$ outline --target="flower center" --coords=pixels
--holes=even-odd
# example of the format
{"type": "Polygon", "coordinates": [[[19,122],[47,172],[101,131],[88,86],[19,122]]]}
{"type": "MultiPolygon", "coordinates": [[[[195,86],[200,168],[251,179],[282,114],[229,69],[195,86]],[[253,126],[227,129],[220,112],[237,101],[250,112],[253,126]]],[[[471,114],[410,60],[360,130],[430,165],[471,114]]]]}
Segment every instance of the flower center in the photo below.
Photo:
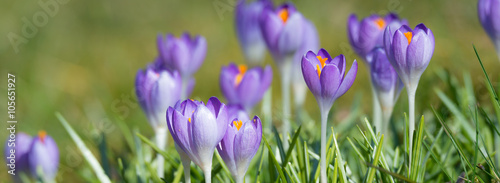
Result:
{"type": "Polygon", "coordinates": [[[384,28],[386,24],[384,20],[385,19],[379,18],[374,21],[380,30],[384,28]]]}
{"type": "Polygon", "coordinates": [[[242,121],[240,120],[236,121],[233,121],[234,126],[236,127],[239,132],[239,128],[240,129],[242,125],[242,121]]]}
{"type": "Polygon", "coordinates": [[[404,35],[407,39],[408,40],[408,44],[412,43],[411,42],[412,36],[412,32],[408,32],[404,33],[404,35]]]}
{"type": "Polygon", "coordinates": [[[289,13],[287,8],[284,8],[280,10],[278,14],[281,19],[282,19],[283,23],[286,23],[289,16],[289,13]]]}
{"type": "Polygon", "coordinates": [[[320,65],[316,65],[316,70],[318,74],[318,77],[320,77],[322,68],[326,65],[326,62],[328,58],[322,58],[322,57],[318,55],[317,57],[318,61],[319,59],[320,65]]]}
{"type": "Polygon", "coordinates": [[[238,86],[241,82],[247,70],[247,66],[244,64],[240,65],[238,67],[239,72],[236,76],[235,81],[235,85],[238,86]]]}
{"type": "Polygon", "coordinates": [[[42,131],[39,131],[38,135],[41,142],[44,143],[46,136],[46,132],[44,130],[40,130],[42,131]]]}

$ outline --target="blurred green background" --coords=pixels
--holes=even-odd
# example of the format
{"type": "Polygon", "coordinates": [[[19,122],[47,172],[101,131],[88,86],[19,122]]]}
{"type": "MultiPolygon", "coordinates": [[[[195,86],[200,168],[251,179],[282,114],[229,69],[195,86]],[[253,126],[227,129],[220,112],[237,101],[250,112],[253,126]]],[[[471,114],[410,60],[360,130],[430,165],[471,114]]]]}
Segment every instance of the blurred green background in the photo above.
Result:
{"type": "MultiPolygon", "coordinates": [[[[138,128],[141,133],[151,137],[153,132],[135,99],[134,82],[137,70],[144,67],[157,56],[156,37],[158,33],[171,33],[178,35],[185,31],[205,36],[208,44],[207,54],[203,67],[194,75],[196,82],[192,98],[206,101],[210,96],[222,97],[218,83],[220,67],[231,62],[244,63],[234,29],[233,9],[235,0],[182,1],[164,0],[135,1],[125,0],[66,0],[65,4],[60,4],[57,12],[48,18],[48,22],[37,28],[37,33],[19,46],[17,53],[7,36],[13,33],[22,37],[23,17],[33,23],[33,16],[43,10],[38,1],[11,1],[3,0],[0,9],[0,51],[1,71],[0,87],[4,96],[0,96],[0,110],[4,114],[2,120],[7,121],[7,73],[16,74],[16,98],[17,130],[34,135],[40,130],[46,130],[57,142],[60,152],[59,180],[83,182],[80,176],[87,174],[93,176],[77,149],[54,115],[56,111],[61,112],[96,154],[98,154],[96,140],[101,132],[106,133],[108,145],[114,155],[124,153],[125,143],[116,122],[122,120],[131,128],[138,128]],[[218,11],[214,4],[227,8],[218,11]]],[[[417,115],[432,105],[440,105],[433,88],[443,85],[435,73],[444,68],[460,79],[465,71],[471,74],[479,102],[488,98],[482,73],[472,48],[475,44],[493,81],[497,83],[499,62],[493,45],[479,23],[477,16],[477,1],[457,0],[437,1],[433,0],[337,1],[294,1],[298,10],[315,24],[318,30],[322,47],[327,49],[332,55],[345,54],[349,67],[354,59],[360,59],[352,52],[347,37],[346,19],[352,12],[363,18],[373,13],[395,12],[409,20],[411,27],[423,22],[434,31],[436,43],[434,55],[417,91],[417,115]]],[[[355,93],[361,93],[362,114],[371,115],[371,94],[366,65],[361,64],[355,83],[349,91],[335,103],[335,117],[329,121],[338,122],[349,112],[355,93]]],[[[279,76],[274,67],[273,94],[273,111],[281,111],[279,76]]],[[[319,113],[314,99],[309,91],[305,109],[319,126],[319,113]]],[[[403,90],[394,113],[395,118],[402,118],[402,113],[407,110],[407,93],[403,90]]],[[[0,166],[0,181],[9,182],[6,166],[0,166]]],[[[7,122],[2,122],[4,129],[0,131],[0,143],[7,138],[7,122]]],[[[271,58],[267,55],[266,64],[273,64],[271,58]]],[[[117,160],[110,160],[114,166],[117,160]]],[[[280,122],[280,118],[273,121],[280,122]]]]}

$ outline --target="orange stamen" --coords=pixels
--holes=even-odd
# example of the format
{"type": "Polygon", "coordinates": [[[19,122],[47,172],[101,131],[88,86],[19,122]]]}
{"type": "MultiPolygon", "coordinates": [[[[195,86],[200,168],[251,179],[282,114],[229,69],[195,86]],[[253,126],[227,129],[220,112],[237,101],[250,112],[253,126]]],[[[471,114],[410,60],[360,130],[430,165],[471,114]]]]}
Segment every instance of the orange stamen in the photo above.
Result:
{"type": "Polygon", "coordinates": [[[239,72],[236,76],[235,81],[235,85],[238,86],[241,82],[247,70],[247,66],[244,64],[240,65],[239,64],[238,70],[239,68],[239,72]]]}
{"type": "Polygon", "coordinates": [[[42,143],[44,143],[46,135],[46,132],[42,130],[40,131],[39,131],[38,135],[40,140],[41,140],[42,143]]]}
{"type": "Polygon", "coordinates": [[[282,8],[284,9],[280,10],[278,14],[281,19],[282,19],[283,23],[286,23],[289,16],[289,13],[287,8],[282,8]]]}
{"type": "Polygon", "coordinates": [[[239,130],[242,126],[242,121],[240,120],[238,121],[233,121],[234,126],[236,127],[238,131],[239,131],[239,130]]]}
{"type": "Polygon", "coordinates": [[[318,55],[317,58],[320,62],[321,66],[320,65],[316,65],[316,70],[318,74],[318,77],[320,77],[322,68],[326,65],[326,60],[327,62],[328,58],[322,58],[322,57],[318,55]]]}
{"type": "Polygon", "coordinates": [[[404,35],[407,39],[408,40],[408,44],[412,43],[411,42],[412,36],[412,32],[408,32],[404,33],[404,35]]]}
{"type": "Polygon", "coordinates": [[[188,118],[188,122],[191,123],[191,118],[188,118]]]}
{"type": "Polygon", "coordinates": [[[374,21],[378,27],[380,29],[384,29],[384,28],[386,24],[384,20],[385,19],[379,18],[374,21]]]}

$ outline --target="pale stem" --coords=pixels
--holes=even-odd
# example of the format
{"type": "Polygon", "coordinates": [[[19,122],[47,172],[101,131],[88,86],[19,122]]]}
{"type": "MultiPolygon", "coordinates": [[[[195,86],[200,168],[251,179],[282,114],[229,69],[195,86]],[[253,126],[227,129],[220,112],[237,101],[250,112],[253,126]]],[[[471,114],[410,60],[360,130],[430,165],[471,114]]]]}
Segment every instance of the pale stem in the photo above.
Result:
{"type": "Polygon", "coordinates": [[[371,83],[372,95],[373,117],[372,122],[376,129],[376,131],[381,132],[383,128],[384,125],[382,119],[382,112],[379,100],[375,89],[373,84],[370,82],[371,83]]]}
{"type": "Polygon", "coordinates": [[[412,157],[412,153],[413,149],[412,150],[413,144],[413,135],[415,127],[415,97],[416,87],[412,87],[411,86],[407,87],[407,91],[409,104],[409,166],[410,164],[409,172],[411,172],[412,157]]]}
{"type": "Polygon", "coordinates": [[[283,118],[282,130],[283,140],[283,145],[285,150],[289,149],[288,148],[288,134],[291,128],[290,121],[291,112],[290,111],[290,89],[291,75],[291,71],[292,61],[293,57],[286,57],[281,63],[280,72],[281,70],[281,83],[282,96],[283,118]]]}
{"type": "Polygon", "coordinates": [[[204,168],[203,172],[204,172],[205,179],[205,183],[211,183],[211,166],[208,166],[208,168],[204,168]]]}
{"type": "Polygon", "coordinates": [[[382,108],[382,125],[383,123],[381,130],[381,134],[385,134],[386,138],[388,134],[388,128],[392,114],[393,110],[393,109],[392,105],[391,107],[386,107],[382,108]]]}
{"type": "Polygon", "coordinates": [[[190,171],[190,167],[191,161],[187,154],[176,144],[175,143],[175,147],[181,159],[181,162],[183,166],[184,173],[185,183],[189,183],[191,182],[190,171]]]}
{"type": "Polygon", "coordinates": [[[267,130],[272,129],[272,87],[271,85],[264,95],[262,104],[261,111],[264,116],[264,124],[266,128],[264,129],[267,130]]]}
{"type": "Polygon", "coordinates": [[[320,107],[321,113],[321,150],[320,167],[321,183],[325,183],[327,182],[327,178],[326,153],[326,140],[327,124],[327,120],[329,111],[329,107],[328,109],[323,109],[323,107],[320,107]]]}
{"type": "MultiPolygon", "coordinates": [[[[167,136],[167,128],[164,126],[160,126],[155,129],[155,136],[156,144],[159,149],[163,151],[165,149],[167,136]]],[[[157,168],[157,174],[159,177],[163,177],[164,169],[164,157],[158,153],[156,158],[157,168]]]]}
{"type": "Polygon", "coordinates": [[[235,183],[244,183],[244,176],[234,175],[233,176],[235,179],[235,183]]]}

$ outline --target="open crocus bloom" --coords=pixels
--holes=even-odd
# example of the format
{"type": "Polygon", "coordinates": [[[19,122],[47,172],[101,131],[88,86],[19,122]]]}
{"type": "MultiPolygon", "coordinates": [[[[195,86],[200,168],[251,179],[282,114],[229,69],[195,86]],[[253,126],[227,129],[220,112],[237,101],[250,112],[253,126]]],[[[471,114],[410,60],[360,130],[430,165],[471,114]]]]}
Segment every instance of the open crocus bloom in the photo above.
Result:
{"type": "Polygon", "coordinates": [[[42,177],[49,180],[54,180],[55,177],[58,171],[59,159],[59,151],[56,143],[51,137],[47,135],[45,131],[40,131],[37,137],[33,138],[33,140],[29,154],[29,165],[31,173],[34,177],[40,178],[42,177]],[[40,169],[42,174],[39,177],[38,170],[40,169]]]}
{"type": "Polygon", "coordinates": [[[232,175],[237,181],[235,182],[242,182],[243,179],[245,175],[251,160],[257,152],[260,146],[262,135],[262,128],[261,121],[259,117],[255,116],[252,120],[243,121],[236,118],[229,124],[225,135],[217,149],[219,153],[232,175]]]}
{"type": "Polygon", "coordinates": [[[281,61],[285,57],[290,55],[292,56],[299,49],[302,44],[304,18],[296,9],[291,3],[286,3],[273,10],[269,8],[263,11],[260,22],[263,37],[271,53],[276,61],[281,61]]]}
{"type": "Polygon", "coordinates": [[[158,35],[157,41],[157,45],[159,52],[160,57],[165,66],[170,70],[177,70],[181,76],[189,78],[192,74],[198,70],[202,64],[205,58],[206,54],[207,44],[205,38],[199,35],[193,38],[192,39],[189,33],[185,33],[178,38],[174,37],[172,34],[168,34],[165,38],[163,35],[158,35]]]}
{"type": "Polygon", "coordinates": [[[167,113],[167,125],[172,136],[177,146],[197,165],[206,172],[211,170],[213,153],[216,147],[222,139],[226,131],[228,122],[226,106],[215,97],[211,97],[205,106],[204,102],[189,99],[182,102],[183,103],[178,102],[174,107],[169,107],[167,113]]]}
{"type": "Polygon", "coordinates": [[[251,110],[255,104],[259,102],[271,84],[272,78],[272,69],[269,65],[264,68],[260,67],[255,67],[247,71],[247,65],[242,65],[238,66],[232,63],[227,66],[222,68],[220,76],[220,84],[221,90],[224,95],[228,101],[228,104],[239,105],[244,108],[247,112],[251,110]]]}
{"type": "MultiPolygon", "coordinates": [[[[371,51],[375,48],[383,46],[383,33],[387,26],[398,28],[402,25],[407,25],[407,21],[399,19],[396,14],[391,13],[383,17],[375,14],[358,21],[357,16],[354,14],[351,15],[348,20],[348,37],[351,45],[355,51],[358,55],[364,58],[371,51]]],[[[368,62],[370,60],[365,60],[368,62]]]]}
{"type": "Polygon", "coordinates": [[[320,106],[329,109],[335,100],[346,92],[352,85],[356,76],[358,66],[355,59],[348,73],[344,77],[346,66],[345,58],[342,54],[332,59],[328,52],[324,49],[320,49],[317,54],[311,51],[307,52],[302,59],[302,72],[307,85],[315,97],[320,106]]]}
{"type": "Polygon", "coordinates": [[[416,87],[421,76],[427,67],[433,54],[435,45],[434,36],[431,30],[427,28],[424,24],[418,24],[413,31],[410,27],[404,25],[394,31],[390,26],[385,30],[384,41],[384,45],[387,56],[391,64],[394,68],[405,85],[413,87],[416,87]]]}

